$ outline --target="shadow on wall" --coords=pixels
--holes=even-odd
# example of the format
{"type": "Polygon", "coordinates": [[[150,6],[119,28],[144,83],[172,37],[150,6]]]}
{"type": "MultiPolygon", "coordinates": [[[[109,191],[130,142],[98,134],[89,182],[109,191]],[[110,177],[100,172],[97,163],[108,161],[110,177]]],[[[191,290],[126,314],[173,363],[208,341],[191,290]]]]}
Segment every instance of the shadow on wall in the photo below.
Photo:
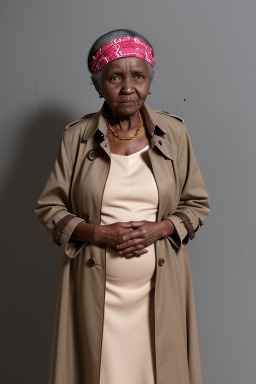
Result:
{"type": "Polygon", "coordinates": [[[2,230],[1,275],[1,361],[3,365],[1,377],[1,382],[6,383],[46,384],[48,377],[54,314],[59,278],[59,272],[61,251],[42,230],[37,222],[33,210],[54,163],[63,131],[66,124],[71,121],[71,113],[51,106],[43,108],[38,114],[37,125],[34,118],[22,124],[22,118],[14,122],[18,132],[22,132],[22,139],[16,142],[15,155],[0,191],[1,214],[2,230]]]}

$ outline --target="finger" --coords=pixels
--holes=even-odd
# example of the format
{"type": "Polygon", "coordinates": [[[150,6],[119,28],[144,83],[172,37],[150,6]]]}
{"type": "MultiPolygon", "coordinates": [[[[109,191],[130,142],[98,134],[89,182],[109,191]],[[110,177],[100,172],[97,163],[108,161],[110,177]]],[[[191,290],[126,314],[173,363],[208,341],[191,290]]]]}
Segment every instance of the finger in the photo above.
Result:
{"type": "Polygon", "coordinates": [[[144,254],[148,253],[148,250],[144,248],[143,250],[139,251],[134,251],[133,254],[137,257],[138,257],[144,254]]]}
{"type": "Polygon", "coordinates": [[[131,222],[134,227],[139,227],[145,224],[145,221],[143,220],[139,221],[133,221],[131,222]]]}
{"type": "Polygon", "coordinates": [[[128,259],[134,257],[139,257],[149,252],[145,249],[140,251],[135,251],[130,253],[126,255],[123,256],[128,259]]]}
{"type": "Polygon", "coordinates": [[[127,243],[132,240],[136,240],[140,239],[145,238],[145,231],[142,230],[138,228],[131,230],[123,235],[122,238],[122,242],[120,244],[122,245],[126,243],[130,244],[131,243],[127,243]]]}
{"type": "Polygon", "coordinates": [[[118,224],[123,227],[129,228],[130,227],[139,227],[143,225],[144,225],[144,221],[132,221],[128,222],[119,222],[118,224]]]}
{"type": "Polygon", "coordinates": [[[133,246],[127,248],[123,250],[120,250],[118,253],[118,254],[124,256],[122,255],[126,255],[135,251],[139,251],[145,249],[144,245],[140,244],[133,246]]]}
{"type": "Polygon", "coordinates": [[[142,244],[144,248],[143,241],[141,238],[132,238],[132,235],[131,237],[128,241],[127,239],[131,236],[128,235],[124,235],[123,238],[124,242],[117,245],[116,248],[121,251],[127,248],[134,247],[140,244],[141,246],[142,244]]]}
{"type": "Polygon", "coordinates": [[[131,222],[118,222],[118,225],[124,228],[132,228],[132,226],[131,222]]]}
{"type": "Polygon", "coordinates": [[[126,228],[125,236],[128,234],[132,234],[134,231],[135,230],[131,227],[126,227],[125,230],[126,228]]]}

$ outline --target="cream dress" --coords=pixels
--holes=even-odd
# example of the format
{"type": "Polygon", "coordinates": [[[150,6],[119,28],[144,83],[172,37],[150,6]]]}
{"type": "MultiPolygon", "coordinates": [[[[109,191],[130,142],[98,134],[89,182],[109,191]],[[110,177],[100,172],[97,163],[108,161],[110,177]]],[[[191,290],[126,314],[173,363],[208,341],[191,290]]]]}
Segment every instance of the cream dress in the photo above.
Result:
{"type": "MultiPolygon", "coordinates": [[[[155,259],[154,243],[148,247],[148,253],[139,257],[135,257],[128,259],[121,257],[114,251],[106,248],[106,283],[105,306],[101,364],[100,384],[155,384],[154,343],[154,312],[153,307],[155,259]]],[[[103,196],[101,216],[101,224],[105,225],[120,221],[143,220],[156,221],[156,216],[158,204],[158,193],[155,181],[150,166],[148,152],[149,146],[129,156],[111,154],[111,165],[103,196]]]]}

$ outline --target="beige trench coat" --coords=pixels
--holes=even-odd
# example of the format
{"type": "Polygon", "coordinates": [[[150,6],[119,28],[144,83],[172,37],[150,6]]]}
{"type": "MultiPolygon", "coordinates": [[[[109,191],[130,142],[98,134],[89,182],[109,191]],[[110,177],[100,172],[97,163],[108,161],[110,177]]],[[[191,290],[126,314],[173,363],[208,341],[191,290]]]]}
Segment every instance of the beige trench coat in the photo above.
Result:
{"type": "MultiPolygon", "coordinates": [[[[38,203],[35,211],[41,225],[55,241],[63,246],[64,252],[61,273],[61,280],[55,324],[50,379],[50,384],[99,384],[102,337],[104,317],[105,272],[105,247],[97,244],[69,242],[70,236],[77,224],[84,220],[94,224],[100,224],[102,196],[110,165],[110,152],[103,110],[69,125],[64,133],[59,153],[53,170],[38,203]]],[[[149,154],[159,194],[158,221],[168,218],[172,220],[176,228],[176,235],[158,240],[155,245],[156,253],[155,296],[154,301],[155,323],[155,351],[157,384],[198,384],[202,382],[194,300],[190,269],[185,246],[188,240],[188,231],[185,225],[173,212],[184,212],[189,218],[196,231],[209,212],[208,196],[194,156],[189,137],[183,120],[165,113],[153,110],[145,104],[142,109],[151,139],[149,154]]]]}

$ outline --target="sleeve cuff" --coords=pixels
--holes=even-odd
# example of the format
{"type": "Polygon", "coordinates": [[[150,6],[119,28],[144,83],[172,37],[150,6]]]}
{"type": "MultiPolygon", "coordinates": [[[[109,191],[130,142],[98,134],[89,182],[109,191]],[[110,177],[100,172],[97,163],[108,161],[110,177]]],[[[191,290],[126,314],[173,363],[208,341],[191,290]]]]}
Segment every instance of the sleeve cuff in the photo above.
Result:
{"type": "Polygon", "coordinates": [[[86,246],[87,242],[70,242],[66,244],[64,250],[65,255],[70,258],[74,258],[80,253],[82,249],[86,246]]]}
{"type": "Polygon", "coordinates": [[[87,243],[88,242],[69,242],[71,236],[76,226],[82,222],[84,222],[84,220],[78,217],[74,217],[65,227],[62,232],[60,237],[60,241],[62,245],[64,248],[65,255],[70,258],[75,258],[80,252],[87,243]]]}
{"type": "Polygon", "coordinates": [[[74,216],[74,218],[66,224],[61,233],[59,239],[60,244],[64,246],[66,246],[69,241],[72,234],[77,225],[84,221],[84,220],[78,217],[74,216]]]}
{"type": "Polygon", "coordinates": [[[165,218],[171,220],[174,226],[176,231],[174,235],[172,235],[168,236],[168,239],[172,242],[175,247],[179,249],[180,248],[182,243],[187,243],[188,239],[188,232],[184,224],[179,217],[178,217],[174,215],[169,215],[169,216],[165,218]]]}

